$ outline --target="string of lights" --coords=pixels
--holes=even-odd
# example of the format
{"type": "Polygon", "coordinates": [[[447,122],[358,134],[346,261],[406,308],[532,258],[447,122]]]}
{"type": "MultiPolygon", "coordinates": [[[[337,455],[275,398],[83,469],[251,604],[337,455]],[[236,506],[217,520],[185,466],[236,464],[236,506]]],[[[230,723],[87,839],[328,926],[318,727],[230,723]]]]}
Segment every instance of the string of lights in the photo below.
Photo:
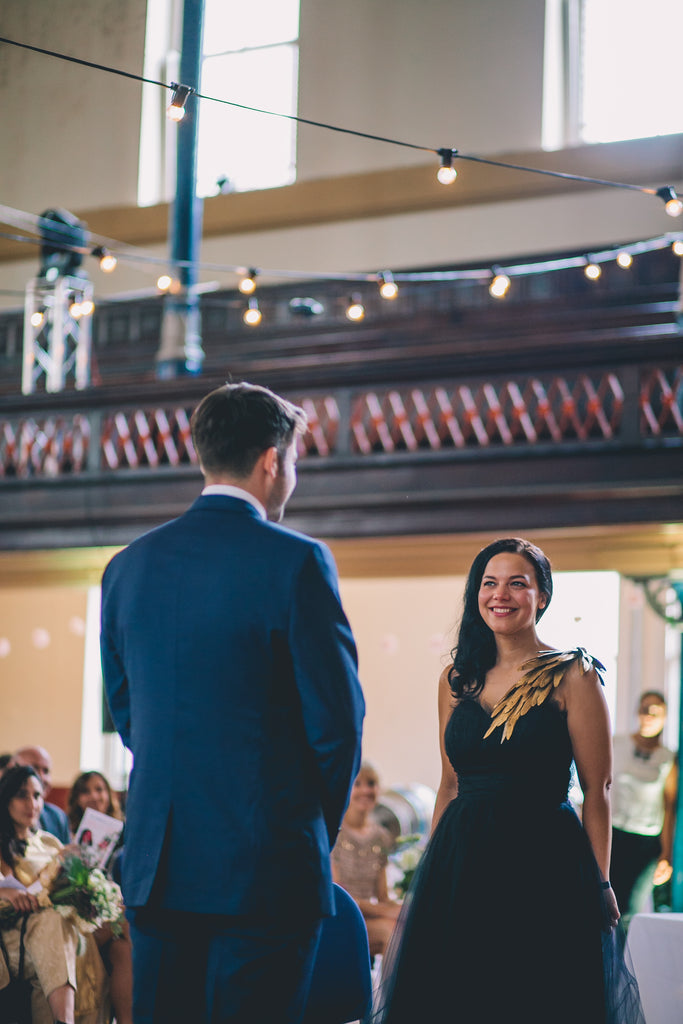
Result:
{"type": "MultiPolygon", "coordinates": [[[[100,269],[107,274],[114,271],[119,261],[134,264],[155,274],[163,270],[156,280],[156,291],[173,293],[180,287],[174,272],[180,266],[236,278],[236,288],[247,299],[242,318],[248,326],[258,326],[264,318],[257,296],[259,278],[286,280],[344,282],[352,286],[345,314],[351,322],[359,322],[366,316],[361,294],[354,286],[375,283],[383,300],[392,301],[398,297],[401,284],[477,281],[487,285],[492,299],[503,299],[508,295],[514,279],[569,269],[581,269],[589,280],[596,281],[602,275],[602,265],[613,262],[626,271],[637,256],[670,247],[676,256],[683,257],[683,233],[667,233],[647,239],[627,242],[605,249],[584,254],[533,262],[426,271],[399,271],[388,269],[366,272],[329,272],[253,267],[202,262],[173,261],[108,238],[104,246],[102,238],[85,231],[86,245],[73,245],[67,239],[69,228],[52,220],[0,205],[0,223],[9,223],[33,234],[17,235],[0,231],[0,236],[31,245],[43,245],[45,231],[64,236],[58,245],[65,250],[98,260],[100,269]]],[[[306,300],[308,313],[321,311],[322,307],[316,310],[314,300],[306,300]]],[[[203,290],[210,286],[199,286],[203,290]]]]}
{"type": "Polygon", "coordinates": [[[167,113],[172,120],[179,121],[184,117],[186,104],[190,96],[195,95],[199,99],[269,116],[282,118],[322,129],[401,147],[433,153],[441,160],[436,177],[444,185],[452,185],[457,177],[456,161],[467,161],[604,187],[629,190],[656,197],[664,202],[667,214],[675,218],[683,213],[683,202],[671,185],[663,185],[657,188],[637,184],[590,177],[567,172],[510,163],[463,152],[451,147],[431,147],[305,118],[299,115],[284,113],[238,103],[234,101],[197,92],[192,86],[176,82],[166,83],[137,74],[4,37],[0,37],[0,42],[25,49],[61,60],[170,90],[172,94],[167,113]]]}

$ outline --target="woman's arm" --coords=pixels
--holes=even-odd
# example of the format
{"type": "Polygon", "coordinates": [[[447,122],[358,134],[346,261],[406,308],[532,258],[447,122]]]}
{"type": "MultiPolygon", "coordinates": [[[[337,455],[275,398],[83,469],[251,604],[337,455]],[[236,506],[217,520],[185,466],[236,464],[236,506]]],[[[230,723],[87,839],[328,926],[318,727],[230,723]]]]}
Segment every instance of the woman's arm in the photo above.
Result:
{"type": "Polygon", "coordinates": [[[660,858],[655,871],[654,884],[658,885],[668,881],[672,873],[672,854],[674,830],[675,825],[678,783],[678,765],[677,760],[672,766],[667,776],[664,789],[664,821],[661,836],[661,851],[660,858]]]}
{"type": "MultiPolygon", "coordinates": [[[[612,741],[608,710],[602,686],[595,669],[582,675],[577,663],[572,663],[561,685],[561,692],[566,710],[569,733],[579,780],[584,796],[582,821],[603,879],[609,880],[611,842],[611,813],[609,792],[612,781],[612,741]]],[[[610,888],[604,895],[613,926],[620,916],[613,892],[610,888]]]]}
{"type": "Polygon", "coordinates": [[[437,794],[432,822],[432,831],[433,831],[447,805],[457,796],[458,783],[456,774],[447,756],[445,749],[445,730],[454,706],[454,701],[449,681],[449,674],[450,668],[445,668],[439,679],[438,704],[441,761],[442,767],[441,780],[437,794]]]}

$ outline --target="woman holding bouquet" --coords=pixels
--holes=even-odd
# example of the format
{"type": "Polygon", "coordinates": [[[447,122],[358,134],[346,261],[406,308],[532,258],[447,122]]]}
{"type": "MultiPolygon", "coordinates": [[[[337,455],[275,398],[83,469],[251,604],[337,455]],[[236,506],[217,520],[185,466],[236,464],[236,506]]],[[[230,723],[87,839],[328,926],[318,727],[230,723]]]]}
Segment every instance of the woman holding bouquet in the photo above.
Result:
{"type": "MultiPolygon", "coordinates": [[[[21,916],[28,914],[24,941],[26,954],[25,970],[29,977],[33,974],[46,998],[54,1021],[64,1024],[74,1024],[76,977],[76,955],[78,940],[77,929],[52,907],[40,908],[37,897],[26,890],[36,879],[41,870],[57,856],[62,848],[58,839],[36,828],[43,804],[42,784],[36,772],[29,766],[15,766],[8,769],[0,780],[0,910],[0,925],[3,929],[3,937],[14,971],[18,962],[21,916]],[[6,929],[2,921],[11,919],[12,911],[16,911],[16,923],[6,929]]],[[[0,988],[4,988],[10,981],[4,958],[0,958],[0,988]]]]}

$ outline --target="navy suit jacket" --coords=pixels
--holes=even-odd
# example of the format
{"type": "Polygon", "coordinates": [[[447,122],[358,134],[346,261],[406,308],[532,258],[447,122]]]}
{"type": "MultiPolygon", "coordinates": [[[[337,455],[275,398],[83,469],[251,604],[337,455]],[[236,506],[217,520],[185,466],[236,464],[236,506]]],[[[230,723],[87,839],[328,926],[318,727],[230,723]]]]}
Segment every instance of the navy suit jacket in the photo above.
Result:
{"type": "Polygon", "coordinates": [[[358,678],[354,641],[338,595],[336,571],[331,554],[323,544],[263,519],[249,502],[220,494],[201,496],[183,516],[139,538],[111,560],[103,575],[101,649],[105,688],[115,726],[134,757],[127,804],[126,846],[123,868],[123,894],[128,907],[146,905],[156,878],[155,895],[167,909],[224,914],[321,916],[333,912],[329,857],[359,764],[364,701],[358,678]]]}

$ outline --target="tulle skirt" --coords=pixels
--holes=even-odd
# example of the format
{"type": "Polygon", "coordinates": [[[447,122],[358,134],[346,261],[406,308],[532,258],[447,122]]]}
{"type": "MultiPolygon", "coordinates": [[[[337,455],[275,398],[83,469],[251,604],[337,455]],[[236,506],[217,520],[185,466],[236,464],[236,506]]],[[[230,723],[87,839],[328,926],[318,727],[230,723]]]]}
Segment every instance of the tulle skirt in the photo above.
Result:
{"type": "Polygon", "coordinates": [[[371,1024],[408,1024],[451,1021],[463,1024],[496,1024],[516,1020],[537,1024],[645,1024],[636,982],[626,965],[619,935],[607,926],[599,874],[586,833],[569,803],[527,806],[493,798],[456,799],[446,809],[423,855],[384,961],[382,979],[370,1018],[371,1024]]]}

